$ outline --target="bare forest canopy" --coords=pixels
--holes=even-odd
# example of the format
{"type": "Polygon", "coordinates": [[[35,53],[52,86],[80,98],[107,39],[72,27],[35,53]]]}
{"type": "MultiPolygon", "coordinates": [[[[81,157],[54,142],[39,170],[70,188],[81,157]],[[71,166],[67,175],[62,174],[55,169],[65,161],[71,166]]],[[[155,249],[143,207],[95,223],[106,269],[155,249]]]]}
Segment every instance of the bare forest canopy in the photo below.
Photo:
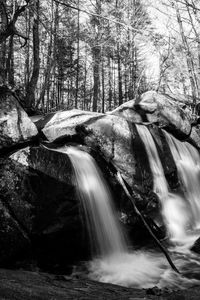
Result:
{"type": "Polygon", "coordinates": [[[104,112],[112,109],[148,90],[154,90],[176,96],[195,108],[200,98],[200,0],[64,0],[0,0],[0,86],[7,86],[13,89],[17,94],[22,105],[28,111],[45,113],[65,108],[69,109],[74,108],[104,112]]]}

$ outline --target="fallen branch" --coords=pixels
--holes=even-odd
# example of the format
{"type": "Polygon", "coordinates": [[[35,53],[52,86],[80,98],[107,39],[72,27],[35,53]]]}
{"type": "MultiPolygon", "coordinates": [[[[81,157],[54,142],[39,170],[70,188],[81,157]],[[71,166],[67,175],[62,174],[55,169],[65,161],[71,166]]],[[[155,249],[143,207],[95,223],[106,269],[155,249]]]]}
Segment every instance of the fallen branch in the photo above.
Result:
{"type": "Polygon", "coordinates": [[[129,192],[127,188],[124,180],[121,175],[119,171],[118,171],[116,175],[117,175],[117,178],[127,196],[131,202],[137,215],[139,216],[147,230],[148,230],[151,236],[152,236],[156,243],[164,254],[170,265],[175,272],[180,273],[172,261],[169,254],[167,250],[161,243],[157,238],[153,232],[152,231],[145,219],[141,213],[138,209],[133,198],[129,192]]]}

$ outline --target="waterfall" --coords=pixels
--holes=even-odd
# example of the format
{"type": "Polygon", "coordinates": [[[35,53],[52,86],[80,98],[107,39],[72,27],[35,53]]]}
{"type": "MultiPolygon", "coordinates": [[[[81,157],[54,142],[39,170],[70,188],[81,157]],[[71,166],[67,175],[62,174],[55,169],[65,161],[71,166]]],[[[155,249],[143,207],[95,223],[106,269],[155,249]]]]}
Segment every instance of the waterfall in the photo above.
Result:
{"type": "Polygon", "coordinates": [[[160,200],[162,207],[162,213],[165,224],[170,238],[172,242],[185,243],[187,235],[187,229],[189,221],[189,215],[187,212],[187,208],[184,200],[181,196],[176,193],[170,192],[169,188],[159,156],[155,143],[151,134],[147,127],[143,125],[136,125],[138,133],[144,144],[149,160],[150,167],[152,172],[153,180],[153,190],[158,196],[160,200]]]}
{"type": "MultiPolygon", "coordinates": [[[[74,169],[76,188],[83,207],[87,222],[88,231],[91,237],[91,241],[95,246],[98,251],[98,256],[94,256],[93,258],[87,265],[89,273],[88,276],[93,280],[121,285],[129,287],[146,288],[155,286],[162,287],[166,286],[179,287],[181,283],[186,286],[194,283],[194,280],[186,279],[174,274],[161,253],[150,251],[133,251],[128,245],[118,221],[109,189],[94,159],[87,153],[75,147],[70,146],[52,150],[65,153],[69,156],[74,169]]],[[[155,144],[151,135],[147,128],[143,126],[137,126],[139,132],[147,150],[154,179],[154,190],[160,198],[163,208],[163,213],[167,223],[171,222],[173,213],[168,214],[166,211],[170,212],[169,203],[176,203],[180,200],[177,195],[173,200],[173,194],[169,193],[167,184],[155,144]]],[[[188,262],[177,257],[176,265],[180,268],[188,262]]],[[[176,232],[176,236],[181,234],[173,228],[172,232],[176,232]]]]}
{"type": "Polygon", "coordinates": [[[94,280],[122,285],[123,286],[131,286],[147,288],[153,286],[158,283],[164,272],[166,262],[161,254],[148,253],[143,251],[137,251],[131,252],[126,239],[124,236],[123,231],[117,218],[110,191],[103,177],[101,172],[93,158],[87,153],[74,147],[70,146],[60,148],[55,151],[67,153],[73,165],[77,190],[83,207],[87,222],[87,227],[91,237],[91,241],[98,251],[98,256],[93,258],[88,264],[89,277],[94,280]]]}
{"type": "Polygon", "coordinates": [[[93,158],[87,153],[71,146],[67,148],[67,153],[72,163],[74,169],[76,182],[79,193],[79,197],[82,203],[87,223],[88,232],[94,231],[90,234],[93,245],[96,250],[100,252],[99,254],[103,256],[115,253],[121,253],[127,251],[127,247],[123,233],[117,218],[110,192],[101,172],[93,158]]]}
{"type": "Polygon", "coordinates": [[[182,185],[183,192],[185,197],[184,202],[185,209],[184,214],[189,219],[188,224],[192,230],[199,228],[200,224],[200,157],[198,152],[193,146],[186,142],[181,142],[176,139],[169,134],[167,132],[163,131],[170,148],[172,154],[177,168],[179,179],[182,185]]]}
{"type": "Polygon", "coordinates": [[[166,180],[161,162],[158,153],[155,143],[151,134],[146,126],[142,125],[136,125],[137,130],[139,135],[142,140],[146,150],[149,160],[150,167],[152,172],[153,180],[153,190],[158,196],[163,206],[168,197],[168,185],[166,180]]]}

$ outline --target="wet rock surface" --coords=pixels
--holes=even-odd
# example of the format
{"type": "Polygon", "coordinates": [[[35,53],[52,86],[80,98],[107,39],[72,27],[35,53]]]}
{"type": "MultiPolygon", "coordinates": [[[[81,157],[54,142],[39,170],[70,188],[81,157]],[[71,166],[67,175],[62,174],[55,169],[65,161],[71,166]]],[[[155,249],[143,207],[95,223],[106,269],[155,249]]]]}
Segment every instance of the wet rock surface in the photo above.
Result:
{"type": "Polygon", "coordinates": [[[76,276],[52,275],[44,273],[25,271],[20,270],[16,271],[10,270],[0,269],[0,295],[1,299],[14,300],[46,300],[53,299],[57,300],[78,299],[86,300],[101,299],[110,299],[116,300],[120,299],[127,300],[135,300],[144,299],[148,300],[152,299],[159,300],[199,300],[200,288],[198,287],[191,288],[186,290],[160,289],[156,287],[146,290],[142,290],[131,288],[127,288],[115,285],[96,282],[76,276]]]}
{"type": "Polygon", "coordinates": [[[80,257],[79,250],[85,255],[84,248],[88,246],[88,242],[84,234],[84,229],[80,214],[80,205],[77,198],[72,180],[72,169],[68,157],[62,153],[49,150],[43,147],[27,147],[16,152],[5,159],[5,157],[0,160],[0,171],[1,175],[0,184],[0,238],[1,242],[0,255],[0,265],[9,266],[16,261],[29,256],[36,257],[40,265],[42,264],[44,268],[55,269],[64,268],[71,261],[75,260],[77,256],[80,257]],[[56,167],[59,166],[59,171],[56,167]]]}
{"type": "Polygon", "coordinates": [[[200,238],[198,238],[194,243],[191,248],[191,252],[192,251],[196,253],[200,254],[200,238]]]}
{"type": "MultiPolygon", "coordinates": [[[[35,271],[39,268],[44,271],[60,274],[68,274],[57,276],[32,272],[0,270],[0,298],[5,299],[198,299],[199,289],[185,291],[187,292],[155,289],[143,290],[128,289],[108,284],[93,282],[83,278],[67,277],[73,272],[73,264],[78,261],[89,259],[91,252],[88,235],[86,231],[81,207],[75,190],[74,177],[71,163],[67,155],[57,151],[61,145],[81,144],[82,149],[89,152],[96,160],[110,186],[113,193],[117,208],[124,213],[128,221],[129,230],[132,238],[137,240],[139,244],[145,241],[151,237],[145,235],[146,229],[136,216],[132,205],[123,192],[116,178],[115,172],[119,171],[123,177],[136,203],[139,210],[143,213],[151,228],[161,239],[165,237],[165,230],[156,226],[154,219],[160,217],[160,204],[158,198],[153,191],[153,180],[146,151],[134,123],[146,123],[156,144],[166,177],[171,190],[177,189],[179,184],[176,167],[161,128],[166,129],[182,139],[187,138],[190,143],[199,148],[199,124],[191,126],[192,118],[189,113],[178,107],[171,98],[152,92],[147,92],[139,98],[125,103],[114,111],[107,114],[92,113],[78,110],[62,111],[50,114],[36,122],[40,135],[40,143],[31,142],[37,135],[37,129],[15,100],[12,94],[5,94],[0,100],[1,111],[0,116],[0,149],[6,150],[0,157],[0,267],[13,267],[28,265],[29,270],[33,261],[36,266],[35,271]],[[31,145],[18,150],[25,141],[30,141],[31,145]],[[138,237],[132,233],[137,227],[138,237]]],[[[199,240],[191,250],[199,252],[199,240]]]]}
{"type": "MultiPolygon", "coordinates": [[[[62,111],[50,114],[36,122],[40,133],[40,138],[46,140],[45,144],[38,146],[34,145],[25,148],[3,157],[1,161],[0,199],[2,204],[2,237],[4,231],[9,239],[3,239],[1,251],[5,253],[1,260],[18,258],[18,252],[25,253],[29,248],[34,249],[34,254],[44,269],[56,270],[63,269],[70,262],[77,258],[80,247],[84,257],[91,254],[88,248],[88,236],[83,225],[80,205],[75,192],[72,167],[68,156],[64,153],[59,153],[56,148],[68,142],[79,142],[93,149],[93,155],[97,159],[102,157],[104,161],[104,167],[100,158],[99,164],[108,181],[115,196],[116,206],[127,214],[131,224],[137,223],[134,215],[132,205],[126,198],[116,179],[105,164],[111,164],[120,172],[132,190],[138,208],[146,215],[153,219],[160,212],[160,206],[158,199],[152,191],[153,183],[147,155],[141,140],[133,123],[127,122],[127,115],[122,118],[118,116],[122,111],[133,108],[133,101],[129,101],[113,113],[105,114],[86,112],[78,110],[62,111]],[[12,244],[15,236],[19,242],[19,246],[11,247],[15,251],[7,256],[7,249],[12,244]],[[10,229],[6,231],[8,220],[9,219],[10,229]]],[[[170,164],[171,158],[165,158],[168,150],[161,140],[161,134],[156,133],[156,125],[152,130],[164,161],[166,173],[170,177],[174,170],[174,165],[170,164]]],[[[139,112],[134,108],[135,121],[138,121],[139,112]]],[[[15,110],[16,118],[18,114],[15,110]]]]}

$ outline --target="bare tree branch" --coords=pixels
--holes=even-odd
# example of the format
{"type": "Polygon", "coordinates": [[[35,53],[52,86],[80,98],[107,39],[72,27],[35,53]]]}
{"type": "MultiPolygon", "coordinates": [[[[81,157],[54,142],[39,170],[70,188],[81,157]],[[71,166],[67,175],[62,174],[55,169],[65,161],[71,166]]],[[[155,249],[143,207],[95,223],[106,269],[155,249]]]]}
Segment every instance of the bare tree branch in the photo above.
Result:
{"type": "MultiPolygon", "coordinates": [[[[7,24],[6,28],[2,31],[0,31],[0,44],[4,42],[9,36],[13,35],[17,35],[21,37],[26,40],[27,40],[27,37],[25,36],[16,29],[15,25],[20,15],[24,12],[31,1],[32,0],[26,0],[26,4],[22,6],[18,7],[17,8],[14,13],[12,18],[7,24]]],[[[8,20],[6,9],[4,6],[5,10],[5,12],[7,20],[8,20]]],[[[3,0],[0,0],[0,4],[3,4],[2,1],[3,0]]]]}
{"type": "Polygon", "coordinates": [[[72,5],[62,2],[58,0],[55,0],[53,1],[59,4],[75,10],[77,10],[81,12],[83,12],[89,15],[104,19],[122,26],[127,28],[128,29],[129,29],[138,33],[143,33],[142,31],[137,29],[130,25],[128,25],[124,23],[109,18],[98,14],[93,13],[83,9],[81,9],[72,5]]]}
{"type": "Polygon", "coordinates": [[[5,2],[4,4],[3,0],[0,0],[0,5],[4,13],[6,20],[6,26],[8,23],[8,16],[6,11],[5,2]]]}
{"type": "Polygon", "coordinates": [[[196,6],[193,1],[192,4],[187,1],[184,2],[180,0],[177,0],[177,2],[178,2],[185,5],[186,3],[187,5],[187,6],[192,8],[198,11],[200,11],[200,8],[196,7],[196,6]]]}

